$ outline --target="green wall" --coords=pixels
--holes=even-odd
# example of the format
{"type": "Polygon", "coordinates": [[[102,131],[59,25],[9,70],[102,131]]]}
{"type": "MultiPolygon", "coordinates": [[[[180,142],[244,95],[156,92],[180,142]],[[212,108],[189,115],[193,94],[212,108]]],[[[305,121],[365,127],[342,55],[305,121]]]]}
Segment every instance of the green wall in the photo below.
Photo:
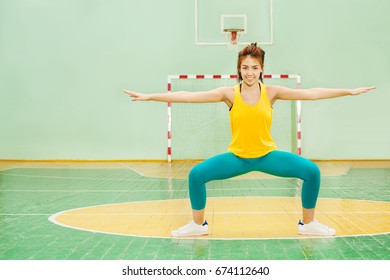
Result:
{"type": "MultiPolygon", "coordinates": [[[[194,0],[141,0],[0,0],[0,159],[166,159],[166,103],[133,103],[120,91],[125,88],[143,92],[166,92],[166,75],[181,73],[235,73],[236,53],[223,46],[199,46],[195,44],[194,17],[194,0]]],[[[266,73],[298,73],[302,75],[303,87],[356,87],[376,85],[379,89],[366,95],[303,103],[303,155],[313,159],[390,159],[390,49],[389,18],[390,2],[385,0],[325,0],[274,0],[274,45],[266,45],[266,73]]]]}

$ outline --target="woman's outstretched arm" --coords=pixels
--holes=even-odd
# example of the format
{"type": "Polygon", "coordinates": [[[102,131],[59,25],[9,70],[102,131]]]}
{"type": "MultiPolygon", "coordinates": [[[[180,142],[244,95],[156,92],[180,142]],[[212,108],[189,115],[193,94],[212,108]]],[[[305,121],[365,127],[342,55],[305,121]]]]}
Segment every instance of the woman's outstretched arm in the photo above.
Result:
{"type": "Polygon", "coordinates": [[[278,86],[267,86],[267,90],[271,96],[271,99],[274,101],[279,99],[282,100],[313,100],[326,99],[344,96],[353,95],[358,95],[376,89],[376,86],[370,87],[365,87],[353,89],[340,89],[322,88],[300,89],[291,89],[286,87],[278,86]]]}
{"type": "Polygon", "coordinates": [[[180,91],[168,93],[164,93],[144,94],[127,90],[123,91],[131,97],[132,101],[156,101],[161,102],[184,103],[204,103],[221,102],[225,102],[229,101],[229,97],[231,92],[233,92],[233,88],[229,87],[221,87],[208,91],[192,92],[184,91],[180,91]]]}

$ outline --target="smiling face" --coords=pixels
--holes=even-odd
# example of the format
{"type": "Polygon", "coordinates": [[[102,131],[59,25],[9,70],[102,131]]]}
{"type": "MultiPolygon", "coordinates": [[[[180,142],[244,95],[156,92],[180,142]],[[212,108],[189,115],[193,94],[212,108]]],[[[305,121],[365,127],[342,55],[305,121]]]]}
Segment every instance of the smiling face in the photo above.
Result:
{"type": "Polygon", "coordinates": [[[265,54],[264,50],[257,46],[257,43],[252,43],[241,50],[238,54],[237,66],[238,76],[238,82],[244,81],[245,83],[252,84],[254,78],[254,83],[256,83],[260,80],[262,83],[262,74],[264,67],[264,60],[265,54]]]}
{"type": "Polygon", "coordinates": [[[256,58],[249,55],[241,60],[241,64],[239,70],[240,75],[243,81],[246,85],[251,86],[255,84],[257,84],[260,79],[260,76],[263,71],[263,68],[261,62],[256,58]]]}

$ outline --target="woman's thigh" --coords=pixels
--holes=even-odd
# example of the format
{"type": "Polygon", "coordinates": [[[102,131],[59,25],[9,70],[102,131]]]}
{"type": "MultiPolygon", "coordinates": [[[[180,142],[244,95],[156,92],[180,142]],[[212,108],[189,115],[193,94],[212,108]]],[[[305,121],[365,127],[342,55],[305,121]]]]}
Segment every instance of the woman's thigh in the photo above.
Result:
{"type": "Polygon", "coordinates": [[[259,171],[273,175],[281,177],[290,177],[299,178],[303,180],[308,180],[313,179],[319,177],[320,172],[316,164],[311,161],[307,159],[292,153],[281,151],[275,150],[264,156],[260,158],[255,159],[252,165],[252,168],[257,171],[259,171]]]}
{"type": "Polygon", "coordinates": [[[240,158],[229,152],[212,157],[202,162],[197,165],[190,171],[189,178],[191,179],[198,178],[204,183],[214,180],[221,180],[226,179],[240,175],[249,172],[249,168],[245,162],[240,158]]]}

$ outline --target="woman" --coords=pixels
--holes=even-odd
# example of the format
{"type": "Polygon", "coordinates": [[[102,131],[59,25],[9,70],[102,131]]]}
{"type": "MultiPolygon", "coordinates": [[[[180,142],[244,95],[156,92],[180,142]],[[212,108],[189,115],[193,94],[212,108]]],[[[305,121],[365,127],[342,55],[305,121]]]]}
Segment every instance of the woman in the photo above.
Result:
{"type": "Polygon", "coordinates": [[[252,43],[239,52],[237,66],[239,84],[233,87],[223,87],[208,91],[198,92],[174,92],[170,94],[143,94],[125,90],[124,92],[130,95],[133,101],[152,101],[186,103],[224,102],[229,109],[232,134],[232,141],[226,153],[212,157],[197,165],[189,173],[189,191],[193,217],[193,221],[182,227],[171,232],[174,237],[203,235],[208,234],[208,225],[205,219],[206,193],[206,183],[210,181],[226,179],[253,171],[260,171],[277,176],[298,178],[303,180],[302,191],[302,219],[298,224],[298,234],[330,236],[335,235],[335,230],[319,223],[314,219],[315,211],[320,185],[320,170],[312,161],[291,153],[278,151],[270,133],[272,120],[272,106],[278,100],[317,100],[352,95],[356,95],[370,91],[376,87],[349,89],[331,89],[323,88],[301,89],[292,89],[280,86],[264,85],[262,80],[265,52],[256,43],[252,43]]]}

